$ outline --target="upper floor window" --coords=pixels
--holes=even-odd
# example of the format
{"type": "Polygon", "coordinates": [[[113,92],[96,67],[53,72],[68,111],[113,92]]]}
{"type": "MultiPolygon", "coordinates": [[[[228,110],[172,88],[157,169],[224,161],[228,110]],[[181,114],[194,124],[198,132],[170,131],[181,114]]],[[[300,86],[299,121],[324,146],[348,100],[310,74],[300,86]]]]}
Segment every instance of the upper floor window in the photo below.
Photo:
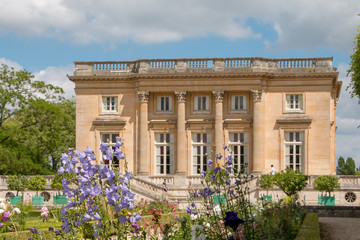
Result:
{"type": "Polygon", "coordinates": [[[201,174],[202,171],[206,172],[208,170],[208,166],[207,164],[208,160],[208,156],[210,156],[211,152],[211,138],[210,134],[204,133],[193,133],[192,136],[192,171],[193,174],[201,174]]]}
{"type": "Polygon", "coordinates": [[[233,167],[234,173],[243,173],[247,172],[248,162],[248,134],[246,133],[230,133],[229,136],[229,146],[230,152],[233,162],[233,167]]]}
{"type": "Polygon", "coordinates": [[[109,97],[104,97],[102,98],[103,104],[103,111],[106,112],[117,112],[118,110],[118,97],[113,97],[107,96],[109,97]]]}
{"type": "Polygon", "coordinates": [[[302,111],[303,109],[303,95],[301,94],[287,94],[286,97],[286,110],[289,111],[302,111]]]}
{"type": "Polygon", "coordinates": [[[298,170],[303,171],[304,165],[303,159],[304,141],[304,133],[302,132],[285,132],[285,137],[284,141],[285,147],[285,166],[286,168],[290,168],[294,170],[298,170]]]}
{"type": "Polygon", "coordinates": [[[157,133],[159,134],[155,134],[156,162],[156,174],[173,174],[174,172],[174,152],[173,145],[174,139],[173,134],[165,133],[157,133]]]}
{"type": "Polygon", "coordinates": [[[172,97],[170,96],[158,96],[157,99],[157,111],[160,112],[172,112],[172,97]]]}
{"type": "Polygon", "coordinates": [[[247,101],[246,96],[234,95],[236,96],[231,96],[231,110],[234,111],[246,111],[247,107],[247,101]]]}
{"type": "Polygon", "coordinates": [[[195,96],[194,99],[194,111],[209,111],[209,96],[195,96]]]}

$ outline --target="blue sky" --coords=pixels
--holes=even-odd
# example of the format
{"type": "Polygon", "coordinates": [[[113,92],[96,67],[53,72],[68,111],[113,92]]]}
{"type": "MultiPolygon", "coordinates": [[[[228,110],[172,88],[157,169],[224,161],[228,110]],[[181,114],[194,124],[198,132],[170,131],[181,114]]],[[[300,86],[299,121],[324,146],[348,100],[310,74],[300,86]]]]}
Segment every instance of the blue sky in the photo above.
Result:
{"type": "Polygon", "coordinates": [[[339,80],[343,81],[343,87],[337,109],[337,156],[353,157],[360,166],[360,128],[360,107],[345,89],[350,80],[345,76],[352,49],[353,40],[360,22],[360,5],[358,0],[304,0],[300,1],[268,0],[245,1],[241,0],[126,0],[104,0],[100,1],[90,0],[0,0],[0,63],[11,65],[18,69],[23,68],[33,73],[37,79],[63,87],[68,97],[74,95],[73,84],[67,79],[66,74],[72,75],[74,68],[73,61],[131,60],[144,58],[229,57],[252,57],[256,56],[273,58],[286,57],[334,57],[333,66],[339,69],[339,80]]]}

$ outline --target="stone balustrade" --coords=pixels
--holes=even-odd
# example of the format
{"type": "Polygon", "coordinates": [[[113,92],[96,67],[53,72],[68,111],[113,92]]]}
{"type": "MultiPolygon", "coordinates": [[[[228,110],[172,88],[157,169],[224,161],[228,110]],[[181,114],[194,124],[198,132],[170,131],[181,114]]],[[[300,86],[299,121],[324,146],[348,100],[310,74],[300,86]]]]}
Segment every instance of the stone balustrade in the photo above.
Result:
{"type": "Polygon", "coordinates": [[[95,76],[118,75],[141,74],[163,74],[186,73],[225,73],[248,72],[334,72],[337,70],[332,67],[332,57],[326,58],[290,58],[278,59],[255,57],[249,57],[245,58],[200,58],[178,59],[141,59],[133,61],[75,61],[75,76],[95,76]]]}

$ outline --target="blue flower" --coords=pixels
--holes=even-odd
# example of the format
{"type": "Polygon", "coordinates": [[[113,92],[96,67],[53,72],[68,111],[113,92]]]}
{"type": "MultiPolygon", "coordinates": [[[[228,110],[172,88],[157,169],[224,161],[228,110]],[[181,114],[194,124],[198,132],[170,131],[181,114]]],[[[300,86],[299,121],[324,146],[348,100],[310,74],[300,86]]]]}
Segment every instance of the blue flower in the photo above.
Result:
{"type": "Polygon", "coordinates": [[[52,226],[51,226],[47,229],[51,232],[55,230],[56,229],[52,226]]]}
{"type": "Polygon", "coordinates": [[[221,168],[219,167],[217,167],[213,170],[214,174],[217,174],[218,172],[221,168]]]}
{"type": "Polygon", "coordinates": [[[217,159],[221,159],[222,157],[222,156],[219,152],[216,156],[217,159]]]}
{"type": "Polygon", "coordinates": [[[202,171],[201,173],[202,177],[205,177],[206,175],[205,171],[202,171]]]}
{"type": "Polygon", "coordinates": [[[234,182],[236,183],[234,184],[238,186],[241,185],[241,180],[237,180],[234,182]]]}
{"type": "Polygon", "coordinates": [[[225,145],[223,145],[223,149],[226,150],[227,148],[227,146],[225,145]]]}
{"type": "Polygon", "coordinates": [[[210,158],[208,161],[208,166],[211,166],[212,162],[212,160],[210,158]]]}
{"type": "Polygon", "coordinates": [[[237,228],[237,227],[244,222],[244,221],[237,216],[237,213],[229,211],[230,212],[225,212],[225,218],[223,220],[225,221],[225,225],[227,228],[227,226],[231,227],[235,232],[237,228]]]}

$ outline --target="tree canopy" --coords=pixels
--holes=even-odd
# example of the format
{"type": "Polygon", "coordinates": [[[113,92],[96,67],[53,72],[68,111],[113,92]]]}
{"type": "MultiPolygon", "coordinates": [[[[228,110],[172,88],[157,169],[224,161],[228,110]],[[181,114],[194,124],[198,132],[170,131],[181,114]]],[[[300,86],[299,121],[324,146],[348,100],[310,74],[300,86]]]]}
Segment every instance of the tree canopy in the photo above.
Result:
{"type": "Polygon", "coordinates": [[[358,97],[360,102],[360,28],[359,26],[358,30],[357,34],[356,34],[353,46],[353,53],[351,56],[350,67],[347,72],[347,76],[351,76],[351,80],[350,84],[347,89],[350,89],[351,96],[354,97],[354,96],[358,97]]]}
{"type": "Polygon", "coordinates": [[[68,147],[74,147],[75,143],[75,101],[72,99],[66,99],[62,96],[63,90],[59,87],[39,81],[33,81],[33,75],[24,70],[17,71],[3,64],[0,68],[0,174],[21,174],[25,175],[46,174],[52,174],[57,170],[59,159],[62,152],[66,152],[68,147]]]}
{"type": "Polygon", "coordinates": [[[345,162],[345,160],[341,155],[338,160],[338,165],[336,171],[337,175],[357,175],[356,167],[355,165],[355,161],[350,157],[347,158],[345,162]]]}

